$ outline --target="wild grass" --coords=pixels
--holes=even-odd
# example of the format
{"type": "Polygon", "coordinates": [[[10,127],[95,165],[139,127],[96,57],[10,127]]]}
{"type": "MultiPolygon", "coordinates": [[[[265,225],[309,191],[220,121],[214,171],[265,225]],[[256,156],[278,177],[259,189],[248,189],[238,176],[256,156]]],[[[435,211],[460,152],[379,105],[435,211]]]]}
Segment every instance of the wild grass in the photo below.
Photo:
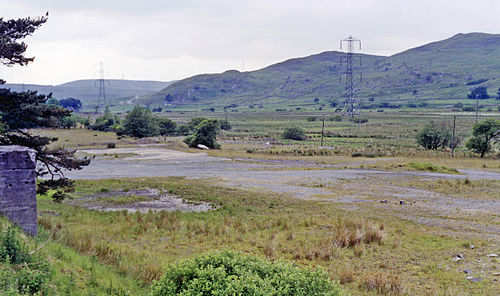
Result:
{"type": "MultiPolygon", "coordinates": [[[[432,269],[430,273],[412,273],[415,267],[408,256],[418,258],[419,264],[426,266],[445,259],[453,249],[464,251],[460,240],[435,235],[428,229],[397,219],[385,217],[381,219],[364,217],[338,210],[335,206],[318,201],[309,201],[214,186],[205,181],[176,178],[138,178],[133,179],[77,181],[76,197],[80,194],[95,194],[102,188],[106,188],[111,192],[146,189],[160,189],[190,200],[210,202],[219,205],[218,210],[200,213],[163,212],[155,213],[99,212],[62,204],[56,204],[43,197],[39,199],[40,213],[40,223],[47,233],[52,233],[55,240],[88,258],[94,258],[98,263],[111,268],[123,276],[134,279],[147,286],[162,276],[165,266],[182,258],[189,258],[206,251],[228,248],[262,255],[274,259],[283,258],[294,261],[301,265],[320,265],[328,268],[333,279],[343,281],[345,289],[356,294],[366,294],[383,288],[364,289],[365,272],[386,273],[388,267],[393,274],[402,274],[399,282],[421,294],[424,290],[416,284],[424,279],[431,286],[441,289],[458,286],[468,288],[460,281],[449,280],[462,275],[452,270],[446,273],[446,278],[434,276],[445,271],[432,269]],[[341,270],[348,265],[351,271],[341,270]]],[[[383,291],[397,291],[397,281],[391,284],[391,277],[387,276],[383,291]]]]}
{"type": "Polygon", "coordinates": [[[405,167],[419,171],[433,172],[438,173],[450,173],[455,174],[459,173],[457,169],[452,168],[448,168],[444,166],[438,166],[431,163],[425,162],[410,162],[405,165],[405,167]]]}

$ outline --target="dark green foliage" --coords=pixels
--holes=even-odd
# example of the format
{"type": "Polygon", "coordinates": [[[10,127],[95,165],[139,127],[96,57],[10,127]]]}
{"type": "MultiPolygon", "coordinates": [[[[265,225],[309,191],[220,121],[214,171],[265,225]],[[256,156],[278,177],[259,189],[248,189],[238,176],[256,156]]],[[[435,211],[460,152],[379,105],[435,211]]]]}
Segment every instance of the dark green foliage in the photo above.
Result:
{"type": "Polygon", "coordinates": [[[316,119],[316,116],[308,116],[307,119],[308,122],[312,122],[316,121],[317,117],[316,119]]]}
{"type": "Polygon", "coordinates": [[[353,122],[358,123],[366,123],[368,122],[368,118],[364,117],[357,117],[349,119],[353,122]]]}
{"type": "Polygon", "coordinates": [[[286,129],[283,134],[283,138],[286,139],[301,141],[305,140],[306,136],[306,135],[305,131],[300,128],[296,127],[292,127],[286,129]]]}
{"type": "Polygon", "coordinates": [[[482,122],[475,124],[473,130],[473,136],[467,141],[466,146],[469,149],[475,152],[480,154],[481,158],[488,152],[492,149],[492,140],[499,142],[500,132],[500,121],[493,119],[489,119],[482,122]]]}
{"type": "Polygon", "coordinates": [[[73,115],[62,118],[61,127],[65,129],[69,129],[74,128],[76,127],[78,122],[82,122],[83,120],[80,118],[74,115],[73,115]]]}
{"type": "Polygon", "coordinates": [[[500,100],[500,87],[497,92],[497,95],[496,100],[500,100]]]}
{"type": "Polygon", "coordinates": [[[26,261],[28,258],[24,247],[17,237],[17,233],[14,227],[10,226],[5,230],[0,233],[0,261],[7,262],[13,264],[19,264],[26,261]]]}
{"type": "MultiPolygon", "coordinates": [[[[0,136],[0,145],[20,145],[34,149],[37,153],[36,159],[38,165],[37,176],[51,175],[50,179],[39,183],[42,187],[64,184],[66,188],[58,188],[63,192],[72,190],[73,183],[66,179],[62,173],[62,169],[71,170],[78,170],[90,163],[90,158],[79,159],[75,157],[75,151],[71,151],[58,147],[46,147],[56,139],[31,134],[25,128],[46,127],[59,127],[64,119],[69,116],[72,112],[58,106],[47,104],[47,101],[51,98],[33,91],[21,92],[13,92],[8,89],[0,89],[0,128],[2,132],[0,136]],[[59,178],[67,181],[59,183],[53,181],[59,178]]],[[[45,17],[33,19],[29,18],[5,21],[0,17],[0,63],[8,66],[19,65],[23,66],[33,60],[24,56],[27,46],[21,40],[32,33],[48,19],[45,17]]],[[[1,79],[0,84],[5,83],[1,79]]]]}
{"type": "Polygon", "coordinates": [[[132,111],[128,113],[124,120],[123,125],[123,130],[124,134],[139,138],[154,136],[159,134],[158,130],[158,126],[155,117],[153,117],[152,112],[147,108],[136,105],[132,111]]]}
{"type": "Polygon", "coordinates": [[[59,100],[59,104],[64,108],[69,109],[75,111],[79,111],[77,110],[81,109],[82,105],[81,101],[78,99],[72,98],[69,98],[65,99],[59,100]]]}
{"type": "Polygon", "coordinates": [[[191,260],[183,261],[168,267],[163,278],[152,287],[152,296],[181,295],[230,295],[251,296],[255,295],[294,296],[327,296],[342,295],[339,287],[330,280],[326,272],[318,270],[302,269],[293,264],[281,261],[269,262],[257,257],[234,252],[224,251],[226,252],[215,252],[200,256],[191,260]]]}
{"type": "Polygon", "coordinates": [[[226,120],[222,120],[218,121],[220,122],[220,129],[225,130],[231,130],[232,128],[231,124],[226,120]]]}
{"type": "Polygon", "coordinates": [[[193,118],[189,121],[188,125],[191,132],[194,132],[197,126],[202,122],[206,120],[207,120],[207,118],[201,117],[196,117],[198,118],[193,118]]]}
{"type": "Polygon", "coordinates": [[[19,65],[23,66],[34,60],[34,57],[28,58],[24,56],[27,47],[26,43],[19,41],[30,35],[43,24],[47,21],[46,16],[33,19],[28,17],[15,20],[8,20],[4,21],[3,18],[0,18],[0,63],[8,66],[19,65]]]}
{"type": "Polygon", "coordinates": [[[430,123],[424,126],[419,132],[417,136],[417,143],[426,149],[435,150],[439,148],[444,148],[450,143],[451,139],[451,133],[450,128],[443,124],[435,124],[434,122],[430,122],[430,123]]]}
{"type": "Polygon", "coordinates": [[[112,131],[117,129],[120,122],[119,118],[115,115],[112,114],[109,108],[110,107],[106,105],[104,115],[97,118],[96,119],[94,123],[89,127],[93,130],[102,131],[112,131]]]}
{"type": "Polygon", "coordinates": [[[487,94],[487,89],[485,86],[482,86],[478,87],[472,88],[470,94],[468,94],[468,98],[471,99],[488,99],[489,97],[488,92],[487,94]]]}
{"type": "Polygon", "coordinates": [[[18,233],[14,227],[10,226],[5,230],[0,233],[0,295],[43,295],[46,288],[46,283],[50,276],[49,264],[42,262],[36,262],[27,252],[23,244],[18,237],[18,233]]]}
{"type": "Polygon", "coordinates": [[[342,115],[336,115],[332,117],[331,116],[329,120],[332,121],[342,121],[342,115]]]}
{"type": "Polygon", "coordinates": [[[462,109],[462,111],[467,112],[471,112],[475,111],[475,108],[472,106],[464,106],[462,109]]]}
{"type": "Polygon", "coordinates": [[[176,132],[177,126],[175,122],[174,122],[170,119],[163,117],[157,117],[155,118],[158,128],[158,133],[163,136],[170,135],[174,135],[176,132]]]}
{"type": "Polygon", "coordinates": [[[199,144],[205,145],[209,148],[214,149],[219,149],[220,145],[216,141],[216,137],[218,132],[220,128],[220,124],[218,120],[214,119],[210,119],[208,120],[204,120],[195,127],[194,134],[190,135],[183,140],[190,147],[195,148],[199,144]]]}
{"type": "Polygon", "coordinates": [[[338,100],[333,100],[333,99],[329,101],[329,106],[332,108],[334,108],[338,106],[338,100]]]}
{"type": "Polygon", "coordinates": [[[51,97],[47,100],[46,104],[53,107],[55,106],[60,107],[62,107],[60,103],[57,99],[51,97]]]}
{"type": "Polygon", "coordinates": [[[176,132],[179,135],[181,135],[185,136],[189,135],[190,131],[190,126],[188,125],[179,125],[176,132]]]}

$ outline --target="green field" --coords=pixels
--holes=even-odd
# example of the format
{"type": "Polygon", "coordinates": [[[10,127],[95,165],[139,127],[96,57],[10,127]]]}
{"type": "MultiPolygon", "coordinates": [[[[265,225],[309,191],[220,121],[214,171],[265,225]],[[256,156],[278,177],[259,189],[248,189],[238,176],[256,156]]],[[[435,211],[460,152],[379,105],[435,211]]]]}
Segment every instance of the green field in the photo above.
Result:
{"type": "MultiPolygon", "coordinates": [[[[345,169],[364,169],[390,172],[390,177],[365,175],[359,182],[359,187],[352,179],[339,179],[338,183],[324,184],[318,180],[295,185],[326,190],[330,195],[309,199],[301,199],[267,190],[228,186],[216,178],[151,177],[91,180],[78,180],[72,203],[56,204],[44,195],[39,197],[39,222],[42,234],[38,243],[30,241],[29,245],[34,248],[50,236],[49,242],[42,253],[53,266],[53,286],[60,295],[107,295],[118,285],[131,293],[117,292],[112,295],[147,295],[151,284],[160,279],[169,264],[213,250],[236,250],[254,254],[270,260],[285,259],[303,266],[324,268],[346,293],[354,295],[494,295],[499,287],[495,274],[498,270],[498,259],[485,257],[500,250],[496,232],[500,223],[498,214],[491,210],[470,212],[455,209],[449,202],[470,202],[476,207],[486,205],[491,209],[497,205],[500,194],[500,180],[468,180],[461,171],[500,172],[498,149],[482,159],[463,147],[475,119],[470,113],[457,115],[457,133],[466,137],[452,159],[448,150],[428,151],[417,146],[415,137],[419,129],[430,121],[451,123],[454,113],[418,112],[365,112],[368,123],[358,124],[348,121],[329,121],[332,114],[317,112],[246,112],[226,114],[233,130],[222,131],[218,137],[223,149],[207,151],[209,155],[249,164],[272,160],[281,166],[270,165],[256,170],[287,172],[327,169],[328,164],[338,171],[345,169]],[[124,194],[136,190],[156,190],[177,196],[190,203],[206,202],[216,206],[216,210],[198,213],[169,212],[129,213],[125,211],[103,212],[88,209],[78,198],[93,198],[111,206],[131,204],[152,198],[124,194]],[[290,126],[298,126],[307,131],[306,141],[282,140],[283,129],[290,126]],[[412,207],[400,207],[387,195],[394,190],[417,193],[415,200],[403,197],[412,207]],[[337,203],[337,199],[346,197],[367,200],[362,204],[337,203]],[[480,272],[481,281],[466,280],[463,269],[472,269],[475,277],[480,272]],[[445,177],[434,179],[410,173],[441,173],[445,177]],[[456,254],[463,254],[467,260],[462,263],[452,261],[456,254]],[[290,164],[285,161],[297,161],[315,166],[305,167],[290,164]],[[324,143],[320,147],[323,116],[325,120],[324,143]],[[380,201],[389,198],[390,202],[384,206],[380,201]],[[94,279],[97,269],[100,279],[94,279]],[[427,195],[438,196],[429,200],[427,195]]],[[[102,149],[112,142],[119,148],[153,148],[192,152],[200,151],[187,148],[180,137],[137,139],[117,136],[113,133],[75,129],[71,130],[36,130],[37,133],[60,137],[54,145],[84,149],[102,149]]],[[[185,123],[194,117],[211,117],[225,119],[226,113],[208,112],[166,113],[176,123],[185,123]]],[[[103,159],[119,162],[137,154],[121,154],[110,149],[103,159]]],[[[487,117],[499,118],[497,113],[487,117]]]]}

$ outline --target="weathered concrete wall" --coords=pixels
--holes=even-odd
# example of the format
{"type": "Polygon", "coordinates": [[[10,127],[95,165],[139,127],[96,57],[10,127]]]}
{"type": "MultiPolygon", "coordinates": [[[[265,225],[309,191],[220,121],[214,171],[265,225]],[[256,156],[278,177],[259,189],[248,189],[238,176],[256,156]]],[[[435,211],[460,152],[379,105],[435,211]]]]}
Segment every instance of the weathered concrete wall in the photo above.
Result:
{"type": "Polygon", "coordinates": [[[26,147],[18,146],[0,146],[0,214],[7,217],[9,220],[18,225],[28,233],[37,236],[37,214],[36,191],[36,161],[35,159],[36,155],[35,151],[26,147]]]}

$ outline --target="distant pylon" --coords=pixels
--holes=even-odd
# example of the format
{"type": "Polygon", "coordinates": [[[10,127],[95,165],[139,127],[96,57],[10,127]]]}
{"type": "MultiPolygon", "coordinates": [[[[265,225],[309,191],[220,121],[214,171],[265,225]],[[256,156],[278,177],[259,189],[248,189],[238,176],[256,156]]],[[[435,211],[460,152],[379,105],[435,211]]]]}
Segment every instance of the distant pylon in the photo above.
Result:
{"type": "Polygon", "coordinates": [[[96,114],[99,113],[100,113],[101,106],[106,106],[105,84],[104,73],[104,67],[103,62],[100,62],[100,74],[99,85],[98,102],[96,108],[96,114]]]}
{"type": "MultiPolygon", "coordinates": [[[[342,116],[348,116],[349,118],[353,118],[358,115],[360,115],[359,104],[359,100],[357,97],[357,90],[355,81],[354,76],[354,55],[355,47],[356,43],[359,43],[359,49],[361,49],[361,41],[350,36],[349,37],[340,41],[340,49],[342,50],[343,43],[347,44],[346,56],[340,58],[340,68],[342,72],[340,74],[340,82],[344,74],[346,81],[344,96],[345,96],[344,106],[342,116]],[[342,64],[345,60],[345,70],[342,70],[342,64]]],[[[362,81],[362,73],[360,72],[360,81],[362,81]]],[[[361,65],[361,57],[359,57],[360,67],[361,65]]]]}

